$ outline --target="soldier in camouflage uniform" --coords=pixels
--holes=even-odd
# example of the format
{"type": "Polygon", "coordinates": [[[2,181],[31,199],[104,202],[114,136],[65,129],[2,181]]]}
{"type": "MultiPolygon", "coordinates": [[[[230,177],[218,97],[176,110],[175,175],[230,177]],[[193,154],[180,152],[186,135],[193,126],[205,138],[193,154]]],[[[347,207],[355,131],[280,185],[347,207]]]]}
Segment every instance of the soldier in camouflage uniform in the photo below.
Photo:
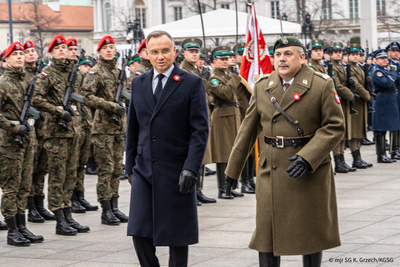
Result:
{"type": "MultiPolygon", "coordinates": [[[[35,133],[34,149],[35,153],[32,180],[32,184],[28,200],[28,221],[35,223],[42,223],[46,220],[55,220],[54,215],[46,209],[44,207],[44,188],[45,176],[48,171],[47,156],[47,152],[43,147],[44,142],[43,133],[43,122],[38,117],[35,121],[35,125],[32,129],[32,132],[35,133]]],[[[36,72],[37,66],[38,55],[36,51],[35,46],[32,41],[26,41],[24,45],[25,59],[25,65],[24,70],[26,74],[25,74],[24,82],[29,85],[36,72]]]]}
{"type": "Polygon", "coordinates": [[[136,68],[134,73],[132,73],[132,78],[142,74],[152,69],[153,66],[152,66],[147,53],[146,52],[146,39],[144,39],[140,45],[137,51],[140,57],[140,65],[136,68]]]}
{"type": "Polygon", "coordinates": [[[90,231],[89,227],[81,225],[72,218],[71,209],[71,199],[76,182],[76,177],[77,161],[80,114],[77,110],[76,104],[72,103],[71,107],[75,112],[75,116],[72,116],[70,112],[64,110],[62,104],[65,96],[68,79],[73,66],[71,62],[68,58],[69,53],[65,38],[61,35],[57,35],[51,42],[48,49],[53,58],[51,65],[44,68],[39,76],[35,86],[35,95],[33,99],[33,105],[38,109],[44,112],[47,112],[44,124],[44,136],[45,140],[44,147],[47,151],[48,155],[49,176],[48,177],[48,193],[49,208],[55,215],[57,223],[56,226],[56,234],[65,235],[72,235],[90,231]]]}
{"type": "Polygon", "coordinates": [[[90,70],[88,74],[85,78],[82,87],[82,91],[85,98],[85,103],[88,107],[96,109],[93,121],[91,142],[94,144],[94,150],[95,160],[98,166],[98,177],[97,190],[98,200],[101,204],[102,208],[102,224],[117,225],[121,222],[128,222],[128,217],[118,209],[119,186],[119,182],[122,171],[122,166],[123,154],[125,149],[126,113],[125,107],[114,102],[120,70],[116,68],[115,50],[114,41],[111,36],[105,36],[99,43],[97,51],[100,56],[98,64],[90,70]],[[118,121],[111,119],[116,118],[118,121]]]}
{"type": "Polygon", "coordinates": [[[325,74],[327,74],[327,69],[322,65],[323,55],[323,50],[324,42],[321,40],[315,39],[311,41],[311,57],[309,60],[308,66],[315,71],[325,74]]]}
{"type": "Polygon", "coordinates": [[[28,121],[29,125],[20,124],[20,118],[24,103],[24,96],[27,89],[27,84],[23,81],[24,75],[23,69],[25,56],[23,45],[17,42],[10,45],[5,54],[6,61],[9,65],[0,79],[0,165],[1,169],[0,174],[0,186],[3,192],[1,200],[1,212],[5,218],[8,229],[7,243],[10,245],[21,246],[29,246],[31,242],[36,243],[43,241],[43,237],[32,234],[26,227],[25,211],[32,180],[32,175],[34,153],[33,148],[34,132],[29,130],[35,121],[30,117],[28,121]],[[23,147],[15,142],[16,137],[23,142],[23,147]]]}

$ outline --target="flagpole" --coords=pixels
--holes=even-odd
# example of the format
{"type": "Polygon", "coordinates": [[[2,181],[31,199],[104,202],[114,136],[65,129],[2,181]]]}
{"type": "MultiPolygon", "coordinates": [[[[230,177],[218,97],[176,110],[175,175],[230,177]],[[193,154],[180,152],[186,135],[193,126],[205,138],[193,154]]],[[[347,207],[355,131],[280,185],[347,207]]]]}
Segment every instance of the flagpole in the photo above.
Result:
{"type": "MultiPolygon", "coordinates": [[[[235,44],[236,42],[235,49],[235,68],[236,70],[237,62],[237,50],[238,46],[237,48],[238,42],[238,15],[237,0],[235,0],[235,4],[236,16],[236,40],[235,44]]],[[[238,70],[237,70],[238,72],[240,71],[238,70]]]]}
{"type": "Polygon", "coordinates": [[[204,26],[202,14],[200,2],[200,0],[197,0],[198,3],[199,13],[201,21],[202,30],[203,36],[204,55],[204,56],[206,60],[206,63],[208,59],[208,55],[206,46],[206,42],[204,26]]]}

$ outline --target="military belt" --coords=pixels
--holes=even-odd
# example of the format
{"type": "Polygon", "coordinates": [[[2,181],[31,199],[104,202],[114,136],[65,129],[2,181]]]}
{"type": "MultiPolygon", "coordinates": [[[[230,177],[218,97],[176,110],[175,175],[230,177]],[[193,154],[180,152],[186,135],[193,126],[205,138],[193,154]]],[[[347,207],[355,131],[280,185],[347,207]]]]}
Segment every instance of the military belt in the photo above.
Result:
{"type": "Polygon", "coordinates": [[[375,93],[380,94],[397,94],[397,90],[393,91],[378,91],[375,93]]]}
{"type": "MultiPolygon", "coordinates": [[[[32,118],[29,118],[28,121],[29,126],[32,126],[30,127],[34,126],[35,122],[36,121],[32,118]]],[[[12,123],[16,125],[20,125],[20,121],[9,121],[12,123]]]]}
{"type": "MultiPolygon", "coordinates": [[[[77,106],[75,105],[71,105],[71,108],[75,111],[77,111],[77,106]]],[[[56,108],[63,110],[64,110],[63,106],[56,106],[56,108]]]]}
{"type": "Polygon", "coordinates": [[[214,108],[228,107],[233,106],[239,107],[239,103],[237,101],[235,102],[226,103],[218,104],[214,104],[214,108]]]}
{"type": "Polygon", "coordinates": [[[301,137],[290,137],[276,136],[274,137],[264,136],[264,140],[266,144],[272,145],[274,147],[280,148],[284,148],[287,146],[292,146],[296,147],[301,145],[303,146],[305,145],[313,138],[314,134],[310,135],[309,135],[301,137]]]}

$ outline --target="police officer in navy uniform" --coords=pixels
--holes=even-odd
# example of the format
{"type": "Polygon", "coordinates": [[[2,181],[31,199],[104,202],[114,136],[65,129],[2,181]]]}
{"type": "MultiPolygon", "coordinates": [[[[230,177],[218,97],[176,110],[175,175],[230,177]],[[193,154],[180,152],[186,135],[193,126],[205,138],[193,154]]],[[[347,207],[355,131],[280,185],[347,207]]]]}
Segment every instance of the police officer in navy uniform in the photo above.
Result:
{"type": "MultiPolygon", "coordinates": [[[[387,55],[388,53],[388,57],[389,71],[394,72],[400,77],[400,64],[398,60],[399,60],[400,52],[400,44],[397,42],[392,42],[386,47],[387,55]]],[[[400,131],[393,131],[393,136],[391,136],[392,143],[391,152],[391,157],[395,159],[400,159],[400,131]]],[[[400,96],[399,94],[400,86],[397,86],[397,98],[399,107],[400,109],[400,96]]]]}
{"type": "Polygon", "coordinates": [[[328,64],[330,60],[330,55],[328,49],[328,47],[327,47],[323,49],[324,54],[323,58],[322,65],[327,68],[328,66],[328,64]]]}
{"type": "Polygon", "coordinates": [[[377,96],[374,105],[375,111],[372,116],[372,126],[375,136],[377,159],[378,163],[391,163],[396,161],[396,159],[390,158],[386,155],[386,144],[385,139],[386,131],[400,131],[400,119],[398,102],[397,97],[397,89],[400,84],[399,76],[394,72],[389,71],[388,67],[388,57],[385,50],[380,49],[374,52],[374,56],[376,59],[375,67],[372,71],[371,76],[377,96]]]}
{"type": "Polygon", "coordinates": [[[344,67],[346,67],[348,63],[348,52],[346,48],[345,47],[342,51],[343,55],[341,63],[344,67]]]}

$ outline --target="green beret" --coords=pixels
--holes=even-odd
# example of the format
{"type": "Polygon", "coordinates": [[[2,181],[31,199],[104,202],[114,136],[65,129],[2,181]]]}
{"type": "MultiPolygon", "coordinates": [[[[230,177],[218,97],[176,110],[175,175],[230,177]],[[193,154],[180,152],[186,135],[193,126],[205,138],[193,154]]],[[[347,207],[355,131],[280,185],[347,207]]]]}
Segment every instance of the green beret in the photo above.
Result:
{"type": "Polygon", "coordinates": [[[303,45],[297,38],[290,36],[286,36],[279,38],[275,43],[273,47],[273,49],[274,53],[276,50],[276,49],[290,46],[298,46],[305,50],[303,45]]]}
{"type": "Polygon", "coordinates": [[[202,41],[198,38],[185,38],[181,43],[181,47],[185,50],[200,50],[200,49],[202,45],[202,41]]]}

